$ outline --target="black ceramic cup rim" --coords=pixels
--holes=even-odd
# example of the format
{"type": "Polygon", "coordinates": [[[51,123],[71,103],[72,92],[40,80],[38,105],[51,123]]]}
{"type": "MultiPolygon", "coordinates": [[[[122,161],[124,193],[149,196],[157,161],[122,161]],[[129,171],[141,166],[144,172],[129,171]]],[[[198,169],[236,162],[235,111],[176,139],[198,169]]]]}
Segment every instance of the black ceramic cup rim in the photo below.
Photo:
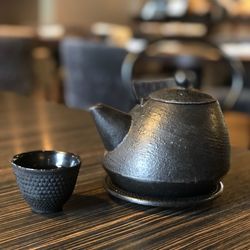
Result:
{"type": "Polygon", "coordinates": [[[81,164],[81,161],[80,156],[77,155],[73,153],[61,151],[53,150],[37,150],[33,151],[29,151],[21,153],[14,155],[11,161],[11,164],[16,167],[23,170],[27,171],[38,172],[56,172],[68,169],[79,168],[81,164]],[[45,169],[47,168],[42,169],[32,168],[32,166],[23,166],[19,164],[18,164],[15,162],[21,158],[21,157],[34,154],[42,154],[40,153],[49,154],[62,154],[66,156],[71,156],[74,160],[75,158],[76,162],[74,165],[66,167],[59,167],[52,169],[45,169]]]}

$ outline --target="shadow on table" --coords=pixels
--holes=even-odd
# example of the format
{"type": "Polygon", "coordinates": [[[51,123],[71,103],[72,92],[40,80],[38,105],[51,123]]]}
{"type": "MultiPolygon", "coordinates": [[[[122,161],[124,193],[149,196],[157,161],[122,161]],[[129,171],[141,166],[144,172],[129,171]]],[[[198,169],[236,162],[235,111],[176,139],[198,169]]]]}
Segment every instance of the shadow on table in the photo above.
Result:
{"type": "Polygon", "coordinates": [[[83,216],[90,213],[95,210],[99,209],[104,208],[105,211],[108,211],[107,207],[111,206],[111,201],[110,203],[108,199],[101,198],[96,195],[85,195],[73,194],[69,201],[64,205],[63,210],[64,211],[50,214],[38,214],[41,216],[48,218],[52,218],[72,216],[72,215],[81,213],[82,217],[83,216]]]}
{"type": "Polygon", "coordinates": [[[64,210],[65,212],[81,210],[85,210],[88,212],[94,209],[96,209],[100,207],[105,207],[110,206],[110,202],[107,199],[99,197],[100,196],[94,195],[85,195],[73,194],[72,196],[65,206],[64,210]]]}
{"type": "Polygon", "coordinates": [[[246,206],[250,207],[248,200],[250,187],[249,186],[249,182],[245,179],[247,178],[242,176],[237,178],[236,174],[231,174],[223,181],[224,185],[224,191],[221,196],[216,199],[215,200],[198,205],[189,207],[177,208],[171,208],[153,207],[140,205],[129,203],[113,197],[109,197],[119,206],[125,207],[136,212],[140,211],[144,211],[145,215],[158,214],[163,217],[184,215],[185,217],[213,215],[212,214],[222,213],[223,211],[227,211],[227,213],[234,213],[239,210],[246,206]],[[232,181],[233,178],[236,181],[232,181]]]}
{"type": "Polygon", "coordinates": [[[180,208],[164,208],[145,206],[127,202],[121,200],[108,195],[105,191],[92,195],[85,195],[73,194],[71,198],[64,207],[64,212],[54,215],[54,216],[79,214],[80,213],[84,216],[97,210],[104,216],[110,215],[115,210],[127,214],[143,212],[146,216],[156,214],[162,218],[180,216],[187,218],[207,216],[211,216],[224,213],[231,214],[239,213],[243,208],[250,207],[249,200],[250,183],[246,174],[243,174],[239,165],[240,163],[244,165],[248,162],[248,158],[241,155],[241,162],[236,165],[232,164],[233,165],[230,172],[223,180],[224,186],[224,191],[220,197],[210,202],[192,207],[180,208]]]}

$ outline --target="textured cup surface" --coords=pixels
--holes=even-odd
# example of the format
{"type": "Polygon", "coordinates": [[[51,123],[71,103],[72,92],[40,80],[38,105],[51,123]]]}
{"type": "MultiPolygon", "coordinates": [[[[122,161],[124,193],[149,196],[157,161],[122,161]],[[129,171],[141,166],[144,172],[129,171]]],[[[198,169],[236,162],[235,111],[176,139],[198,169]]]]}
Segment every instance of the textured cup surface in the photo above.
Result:
{"type": "Polygon", "coordinates": [[[22,153],[14,156],[12,162],[11,162],[18,186],[21,192],[23,197],[30,206],[32,210],[38,213],[52,213],[61,211],[62,207],[69,198],[73,192],[81,163],[80,158],[76,155],[69,153],[54,151],[33,151],[31,152],[22,153]]]}

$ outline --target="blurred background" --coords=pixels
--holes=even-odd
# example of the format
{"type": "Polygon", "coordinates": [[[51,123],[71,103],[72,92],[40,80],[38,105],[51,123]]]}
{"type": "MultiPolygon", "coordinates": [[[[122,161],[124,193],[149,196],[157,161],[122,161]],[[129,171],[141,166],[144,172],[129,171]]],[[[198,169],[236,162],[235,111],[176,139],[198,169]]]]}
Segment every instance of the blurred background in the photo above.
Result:
{"type": "Polygon", "coordinates": [[[86,109],[100,101],[125,111],[130,110],[137,102],[134,92],[140,97],[146,96],[149,92],[162,87],[171,87],[175,85],[173,80],[163,80],[171,78],[183,83],[187,82],[197,88],[208,92],[218,98],[224,110],[233,110],[250,114],[250,0],[244,0],[104,0],[0,0],[0,90],[10,91],[40,99],[64,104],[70,107],[86,109]],[[152,84],[151,80],[156,80],[156,84],[152,84]]]}

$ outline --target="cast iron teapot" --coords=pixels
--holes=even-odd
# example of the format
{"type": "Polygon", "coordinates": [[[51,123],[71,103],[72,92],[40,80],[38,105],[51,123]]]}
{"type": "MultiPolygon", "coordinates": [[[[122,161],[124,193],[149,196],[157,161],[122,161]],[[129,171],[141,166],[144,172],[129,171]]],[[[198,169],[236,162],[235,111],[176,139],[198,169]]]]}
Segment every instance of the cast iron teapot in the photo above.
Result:
{"type": "Polygon", "coordinates": [[[221,178],[228,172],[230,163],[230,146],[228,133],[219,103],[212,96],[187,87],[167,88],[161,89],[149,94],[148,98],[144,99],[127,114],[105,105],[99,104],[90,109],[106,150],[103,165],[108,175],[105,185],[109,193],[121,199],[145,205],[162,206],[186,206],[193,205],[211,200],[219,195],[223,189],[221,178]]]}

